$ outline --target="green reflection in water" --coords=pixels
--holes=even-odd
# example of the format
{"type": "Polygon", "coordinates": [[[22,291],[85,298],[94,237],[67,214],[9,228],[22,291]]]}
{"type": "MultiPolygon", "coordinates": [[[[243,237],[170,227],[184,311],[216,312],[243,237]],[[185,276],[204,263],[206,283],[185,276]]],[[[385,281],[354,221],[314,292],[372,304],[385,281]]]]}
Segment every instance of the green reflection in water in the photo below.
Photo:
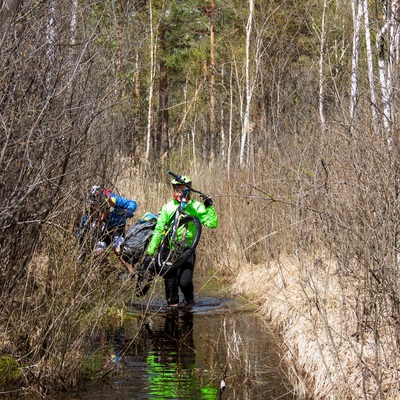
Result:
{"type": "Polygon", "coordinates": [[[217,395],[217,388],[208,383],[203,383],[196,373],[196,366],[194,362],[187,363],[187,357],[180,358],[180,352],[172,352],[168,349],[168,358],[177,360],[167,362],[160,360],[164,357],[159,352],[149,351],[147,358],[147,373],[149,389],[149,398],[164,400],[170,399],[201,400],[215,400],[217,395]]]}

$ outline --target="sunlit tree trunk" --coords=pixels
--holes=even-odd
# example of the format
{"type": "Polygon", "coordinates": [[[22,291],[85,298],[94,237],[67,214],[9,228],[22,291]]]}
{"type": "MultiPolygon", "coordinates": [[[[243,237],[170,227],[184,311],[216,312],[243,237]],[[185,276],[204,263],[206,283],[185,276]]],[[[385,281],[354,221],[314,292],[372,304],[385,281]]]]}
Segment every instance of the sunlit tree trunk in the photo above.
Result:
{"type": "Polygon", "coordinates": [[[169,146],[169,121],[168,98],[168,68],[163,60],[161,60],[160,63],[159,96],[159,104],[157,138],[157,152],[159,152],[159,156],[166,157],[168,156],[169,146]]]}
{"type": "Polygon", "coordinates": [[[135,69],[135,97],[136,97],[138,101],[137,102],[138,106],[140,104],[141,94],[140,74],[140,64],[139,60],[140,58],[139,51],[136,52],[135,69]]]}
{"type": "Polygon", "coordinates": [[[229,96],[230,101],[229,104],[229,118],[228,137],[227,158],[227,169],[228,177],[230,177],[231,154],[232,144],[232,140],[233,118],[233,78],[234,70],[232,66],[230,72],[229,89],[230,87],[229,96]]]}
{"type": "Polygon", "coordinates": [[[370,90],[371,112],[373,120],[374,127],[376,126],[377,120],[376,105],[377,107],[376,98],[376,94],[374,78],[373,54],[371,42],[370,25],[369,19],[368,0],[364,0],[363,3],[364,25],[365,32],[366,46],[367,55],[368,73],[369,86],[370,90]]]}
{"type": "MultiPolygon", "coordinates": [[[[160,56],[159,65],[159,81],[158,85],[159,91],[158,96],[159,102],[157,131],[154,145],[154,149],[158,157],[168,157],[169,147],[169,115],[168,102],[169,98],[168,75],[168,67],[164,60],[160,56]]],[[[158,29],[158,35],[161,54],[165,54],[167,28],[164,21],[160,21],[158,29]]]]}
{"type": "MultiPolygon", "coordinates": [[[[400,35],[399,18],[395,18],[394,23],[396,24],[396,28],[394,34],[394,43],[395,61],[396,65],[398,65],[400,61],[400,35]]],[[[397,10],[399,9],[398,0],[396,3],[397,10]]]]}
{"type": "Polygon", "coordinates": [[[358,98],[358,71],[359,49],[360,34],[362,11],[362,4],[360,0],[352,0],[353,29],[353,39],[352,56],[351,79],[351,88],[350,103],[349,112],[351,123],[354,117],[356,107],[358,98]]]}
{"type": "Polygon", "coordinates": [[[76,34],[77,20],[78,4],[78,0],[72,0],[71,9],[71,13],[70,32],[70,43],[73,47],[74,46],[76,42],[76,34]]]}
{"type": "Polygon", "coordinates": [[[132,149],[132,154],[135,155],[135,143],[139,142],[139,139],[141,135],[140,128],[142,126],[142,122],[143,118],[141,110],[141,83],[140,64],[140,60],[139,51],[135,50],[136,54],[135,55],[135,62],[134,85],[134,96],[133,100],[134,114],[131,130],[131,142],[134,146],[132,149]]]}
{"type": "MultiPolygon", "coordinates": [[[[220,110],[220,117],[221,121],[220,122],[220,141],[221,139],[220,148],[222,160],[225,160],[226,152],[226,148],[225,127],[225,120],[224,105],[221,105],[220,110]]],[[[225,81],[225,69],[223,65],[222,64],[221,71],[221,81],[223,88],[225,84],[224,79],[225,81]]]]}
{"type": "Polygon", "coordinates": [[[210,0],[210,67],[211,71],[210,84],[210,144],[210,156],[211,162],[215,157],[215,144],[216,120],[215,113],[216,115],[215,96],[215,87],[216,83],[215,74],[215,30],[214,26],[215,22],[215,4],[214,0],[210,0]]]}
{"type": "MultiPolygon", "coordinates": [[[[398,69],[397,64],[398,47],[399,33],[399,5],[398,0],[392,0],[391,6],[390,23],[389,51],[388,58],[388,76],[389,98],[389,102],[393,101],[393,84],[396,80],[396,73],[398,69]]],[[[396,122],[394,121],[395,115],[391,109],[390,114],[391,118],[390,119],[391,127],[396,122]]]]}
{"type": "Polygon", "coordinates": [[[149,5],[149,13],[150,35],[150,73],[149,80],[148,103],[148,112],[147,131],[146,144],[145,161],[149,162],[151,143],[152,124],[153,106],[153,89],[155,73],[156,65],[156,42],[155,33],[153,27],[152,1],[150,0],[149,5]]]}
{"type": "Polygon", "coordinates": [[[51,65],[54,61],[55,57],[54,51],[55,53],[55,39],[56,41],[55,35],[56,37],[55,28],[55,0],[50,0],[49,4],[48,5],[48,14],[46,34],[46,39],[47,47],[46,54],[51,65]]]}
{"type": "MultiPolygon", "coordinates": [[[[385,37],[388,31],[390,24],[390,22],[386,14],[385,22],[383,26],[379,32],[376,39],[376,43],[378,54],[379,82],[380,80],[381,91],[383,110],[383,122],[387,137],[388,145],[391,149],[391,137],[390,132],[391,114],[390,91],[390,54],[386,55],[385,50],[385,37]]],[[[390,49],[390,46],[387,47],[390,49]]]]}
{"type": "Polygon", "coordinates": [[[325,43],[326,37],[325,24],[325,20],[327,4],[327,0],[324,0],[322,18],[321,24],[320,43],[320,49],[319,72],[319,112],[322,128],[324,131],[326,120],[325,122],[324,108],[323,104],[324,104],[324,59],[325,43]]]}
{"type": "Polygon", "coordinates": [[[246,29],[245,68],[245,80],[246,94],[245,92],[246,99],[244,115],[243,114],[242,130],[240,148],[239,164],[241,168],[244,166],[245,162],[246,145],[247,141],[247,135],[249,134],[250,120],[250,110],[251,98],[252,94],[250,84],[250,50],[251,36],[253,20],[254,4],[254,0],[249,0],[249,14],[247,22],[246,29]]]}

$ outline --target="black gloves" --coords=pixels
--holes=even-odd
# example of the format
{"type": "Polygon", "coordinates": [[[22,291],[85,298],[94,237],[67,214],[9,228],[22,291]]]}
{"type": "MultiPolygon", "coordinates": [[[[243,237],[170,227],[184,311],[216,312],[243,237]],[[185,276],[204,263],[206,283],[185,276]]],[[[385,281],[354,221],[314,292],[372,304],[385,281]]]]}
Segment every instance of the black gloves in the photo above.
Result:
{"type": "Polygon", "coordinates": [[[213,205],[213,201],[212,200],[210,196],[209,198],[209,196],[205,194],[202,194],[200,195],[203,200],[205,207],[211,207],[213,205]]]}

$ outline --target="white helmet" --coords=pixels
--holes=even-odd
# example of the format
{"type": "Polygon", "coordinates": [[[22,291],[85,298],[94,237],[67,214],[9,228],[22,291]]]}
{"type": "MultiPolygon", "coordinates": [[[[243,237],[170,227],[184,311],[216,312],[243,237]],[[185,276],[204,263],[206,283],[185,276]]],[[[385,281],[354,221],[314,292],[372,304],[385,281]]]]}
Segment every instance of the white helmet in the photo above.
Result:
{"type": "Polygon", "coordinates": [[[88,192],[87,196],[89,203],[93,204],[97,203],[101,200],[102,196],[102,190],[100,186],[96,185],[95,185],[91,187],[91,188],[88,192]]]}

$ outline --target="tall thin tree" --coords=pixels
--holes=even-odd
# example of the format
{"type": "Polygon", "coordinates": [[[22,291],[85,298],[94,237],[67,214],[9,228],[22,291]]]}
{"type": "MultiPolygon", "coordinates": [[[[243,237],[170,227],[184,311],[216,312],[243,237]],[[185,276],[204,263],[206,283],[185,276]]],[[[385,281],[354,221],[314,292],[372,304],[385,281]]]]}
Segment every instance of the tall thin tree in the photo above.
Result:
{"type": "Polygon", "coordinates": [[[239,164],[242,169],[245,163],[245,155],[247,139],[247,135],[249,134],[250,126],[250,110],[252,94],[250,78],[250,61],[251,53],[250,49],[252,29],[253,22],[254,4],[254,0],[249,0],[249,13],[246,26],[245,65],[245,108],[243,116],[241,138],[240,147],[239,164]]]}

